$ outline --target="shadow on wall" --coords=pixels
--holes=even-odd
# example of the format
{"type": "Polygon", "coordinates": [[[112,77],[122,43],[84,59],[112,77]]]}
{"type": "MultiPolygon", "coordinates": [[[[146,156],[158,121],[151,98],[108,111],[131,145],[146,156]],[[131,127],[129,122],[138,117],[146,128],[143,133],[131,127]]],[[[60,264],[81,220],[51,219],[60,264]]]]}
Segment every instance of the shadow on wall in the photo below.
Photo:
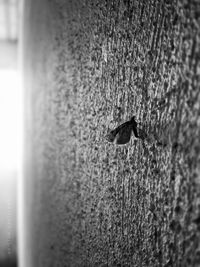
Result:
{"type": "Polygon", "coordinates": [[[12,259],[4,258],[6,259],[1,259],[0,262],[0,266],[3,267],[17,267],[17,263],[15,258],[10,258],[12,259]]]}

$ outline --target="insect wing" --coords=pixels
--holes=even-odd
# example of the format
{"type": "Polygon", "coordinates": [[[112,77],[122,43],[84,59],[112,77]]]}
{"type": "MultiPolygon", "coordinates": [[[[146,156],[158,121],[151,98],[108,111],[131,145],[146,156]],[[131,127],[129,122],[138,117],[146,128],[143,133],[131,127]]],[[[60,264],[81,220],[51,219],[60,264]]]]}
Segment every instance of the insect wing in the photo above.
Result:
{"type": "Polygon", "coordinates": [[[136,138],[139,138],[137,127],[134,125],[133,124],[132,129],[136,138]]]}
{"type": "Polygon", "coordinates": [[[108,142],[112,142],[116,139],[117,135],[119,132],[124,126],[125,125],[127,124],[125,123],[117,127],[113,130],[109,132],[106,136],[107,137],[105,137],[108,142]]]}
{"type": "Polygon", "coordinates": [[[128,123],[122,127],[118,133],[116,140],[116,143],[120,145],[128,143],[130,141],[132,130],[132,126],[128,123]]]}

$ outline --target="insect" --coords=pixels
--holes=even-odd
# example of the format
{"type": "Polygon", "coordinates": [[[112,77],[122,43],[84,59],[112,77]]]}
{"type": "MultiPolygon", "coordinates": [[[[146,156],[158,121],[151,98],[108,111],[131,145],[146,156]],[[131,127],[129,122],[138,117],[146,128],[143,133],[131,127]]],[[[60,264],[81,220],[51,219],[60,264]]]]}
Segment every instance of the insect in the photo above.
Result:
{"type": "Polygon", "coordinates": [[[128,143],[130,140],[132,132],[132,130],[136,138],[139,138],[137,128],[137,122],[135,121],[135,117],[133,116],[130,120],[122,124],[113,130],[108,133],[106,137],[107,141],[111,142],[115,142],[117,144],[122,145],[128,143]]]}

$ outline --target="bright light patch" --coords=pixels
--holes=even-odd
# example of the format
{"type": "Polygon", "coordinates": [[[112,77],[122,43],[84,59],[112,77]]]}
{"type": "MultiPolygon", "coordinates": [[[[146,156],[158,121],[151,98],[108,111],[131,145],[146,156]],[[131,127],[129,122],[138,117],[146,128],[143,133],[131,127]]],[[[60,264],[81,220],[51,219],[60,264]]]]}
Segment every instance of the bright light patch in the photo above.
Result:
{"type": "Polygon", "coordinates": [[[0,171],[6,171],[17,170],[19,166],[20,162],[21,148],[21,119],[22,101],[21,92],[19,84],[19,75],[17,71],[11,70],[0,70],[0,171]]]}
{"type": "Polygon", "coordinates": [[[16,200],[17,186],[21,164],[22,142],[22,92],[19,79],[19,72],[16,70],[0,69],[0,214],[4,219],[0,221],[0,259],[6,257],[10,258],[15,257],[16,249],[16,200]]]}

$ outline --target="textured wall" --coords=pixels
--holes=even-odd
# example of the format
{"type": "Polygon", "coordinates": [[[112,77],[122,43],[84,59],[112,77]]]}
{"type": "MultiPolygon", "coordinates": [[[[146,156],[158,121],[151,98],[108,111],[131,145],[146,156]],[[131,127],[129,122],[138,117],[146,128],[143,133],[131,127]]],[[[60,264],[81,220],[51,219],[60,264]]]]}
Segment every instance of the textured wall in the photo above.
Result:
{"type": "Polygon", "coordinates": [[[24,42],[27,96],[27,176],[26,187],[28,231],[27,244],[30,249],[27,257],[34,266],[49,267],[60,266],[148,266],[199,266],[200,262],[200,144],[199,140],[200,132],[200,6],[198,1],[149,1],[62,0],[46,1],[30,0],[25,3],[26,14],[25,37],[24,42]],[[133,139],[125,146],[117,146],[104,140],[108,130],[131,118],[134,114],[142,129],[146,131],[148,137],[145,141],[133,139]],[[158,146],[158,141],[165,145],[158,146]]]}

